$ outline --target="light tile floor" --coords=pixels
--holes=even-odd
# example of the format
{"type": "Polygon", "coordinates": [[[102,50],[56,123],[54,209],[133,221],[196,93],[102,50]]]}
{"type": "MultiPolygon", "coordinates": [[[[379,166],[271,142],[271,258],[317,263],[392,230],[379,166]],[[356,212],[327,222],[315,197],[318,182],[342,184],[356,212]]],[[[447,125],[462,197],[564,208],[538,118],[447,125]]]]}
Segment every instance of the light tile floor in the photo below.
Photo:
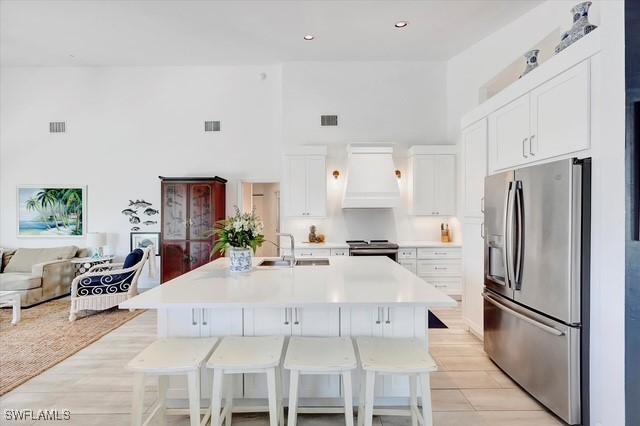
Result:
{"type": "MultiPolygon", "coordinates": [[[[156,324],[154,312],[146,312],[71,357],[0,398],[0,425],[46,424],[51,422],[24,422],[6,421],[4,409],[36,409],[48,408],[69,409],[72,414],[70,421],[54,422],[61,425],[96,426],[107,425],[111,426],[128,425],[131,400],[131,375],[124,370],[125,363],[155,339],[156,324]]],[[[486,357],[480,341],[466,330],[459,309],[435,311],[449,328],[430,330],[430,350],[439,366],[439,371],[432,373],[432,395],[435,426],[549,426],[562,424],[516,385],[486,357]]],[[[324,426],[345,424],[343,415],[309,415],[299,415],[299,423],[303,426],[324,426]]],[[[265,426],[269,423],[265,414],[234,415],[234,424],[241,426],[265,426]]],[[[375,426],[410,426],[410,418],[382,416],[375,419],[375,426]]],[[[145,402],[148,409],[155,401],[155,382],[149,380],[145,402]]],[[[189,425],[187,416],[168,416],[168,426],[189,425]]]]}

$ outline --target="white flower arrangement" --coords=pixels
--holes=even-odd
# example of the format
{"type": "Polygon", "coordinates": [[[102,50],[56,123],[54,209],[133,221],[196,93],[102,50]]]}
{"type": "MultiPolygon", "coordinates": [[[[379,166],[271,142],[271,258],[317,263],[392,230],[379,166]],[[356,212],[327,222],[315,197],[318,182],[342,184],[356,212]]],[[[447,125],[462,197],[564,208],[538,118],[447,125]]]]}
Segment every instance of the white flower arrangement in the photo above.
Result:
{"type": "Polygon", "coordinates": [[[264,243],[263,226],[262,222],[259,217],[255,214],[255,210],[250,213],[241,213],[236,205],[234,215],[218,222],[215,229],[209,232],[212,235],[217,235],[218,239],[211,253],[219,252],[223,253],[230,248],[251,248],[254,253],[264,243]]]}

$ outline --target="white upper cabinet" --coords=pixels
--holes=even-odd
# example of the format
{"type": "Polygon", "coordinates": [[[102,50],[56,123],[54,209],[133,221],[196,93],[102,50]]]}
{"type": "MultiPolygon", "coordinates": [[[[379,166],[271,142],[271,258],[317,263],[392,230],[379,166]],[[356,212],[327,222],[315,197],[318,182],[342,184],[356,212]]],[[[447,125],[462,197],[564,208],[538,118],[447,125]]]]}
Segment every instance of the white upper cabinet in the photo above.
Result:
{"type": "MultiPolygon", "coordinates": [[[[326,156],[322,154],[313,154],[311,155],[286,155],[284,161],[284,169],[285,173],[283,189],[285,200],[285,215],[291,217],[326,217],[326,156]]],[[[314,148],[311,152],[317,151],[322,153],[322,148],[314,148]]]]}
{"type": "Polygon", "coordinates": [[[489,161],[491,170],[496,170],[510,168],[528,162],[528,140],[531,135],[530,120],[530,99],[528,94],[513,101],[489,115],[489,161]]]}
{"type": "Polygon", "coordinates": [[[489,168],[491,172],[513,168],[521,165],[582,151],[590,148],[590,90],[589,61],[583,61],[542,84],[525,94],[488,115],[489,153],[489,168]]]}
{"type": "Polygon", "coordinates": [[[455,147],[445,146],[415,146],[410,149],[409,155],[410,179],[409,185],[410,201],[410,210],[413,215],[451,216],[455,215],[456,182],[455,175],[455,147]]]}
{"type": "Polygon", "coordinates": [[[307,158],[298,156],[290,156],[285,159],[287,178],[287,215],[292,216],[301,216],[305,215],[307,208],[307,158]]]}
{"type": "Polygon", "coordinates": [[[310,157],[306,159],[306,216],[321,217],[326,215],[326,184],[327,178],[325,157],[310,157]]]}
{"type": "Polygon", "coordinates": [[[482,119],[462,130],[463,155],[464,161],[464,196],[463,201],[464,205],[464,209],[463,213],[465,217],[482,217],[483,213],[484,179],[487,174],[487,119],[482,119]]]}
{"type": "Polygon", "coordinates": [[[531,137],[529,154],[534,161],[538,157],[547,158],[590,148],[590,93],[589,64],[586,60],[537,88],[531,92],[531,123],[533,131],[531,137]]]}

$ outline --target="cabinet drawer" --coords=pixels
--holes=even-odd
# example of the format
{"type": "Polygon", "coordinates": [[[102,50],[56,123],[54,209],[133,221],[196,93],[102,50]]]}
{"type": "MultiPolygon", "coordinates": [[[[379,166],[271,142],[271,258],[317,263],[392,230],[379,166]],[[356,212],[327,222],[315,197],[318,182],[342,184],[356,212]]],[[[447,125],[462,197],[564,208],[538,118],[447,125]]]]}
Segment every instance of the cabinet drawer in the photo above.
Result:
{"type": "Polygon", "coordinates": [[[417,261],[414,259],[406,259],[402,260],[399,260],[399,264],[408,270],[415,274],[417,273],[417,261]]]}
{"type": "Polygon", "coordinates": [[[295,256],[298,257],[329,257],[330,255],[330,249],[296,249],[295,252],[295,256]]]}
{"type": "Polygon", "coordinates": [[[330,255],[333,256],[348,256],[349,254],[349,249],[345,248],[338,248],[334,249],[330,249],[330,255]]]}
{"type": "Polygon", "coordinates": [[[410,259],[408,258],[415,259],[416,257],[416,248],[400,248],[398,252],[398,258],[401,259],[410,259]]]}
{"type": "Polygon", "coordinates": [[[458,260],[443,260],[439,261],[431,260],[422,260],[417,262],[417,271],[419,276],[423,277],[433,275],[460,275],[462,271],[461,264],[458,260]]]}
{"type": "Polygon", "coordinates": [[[455,278],[448,278],[450,279],[442,278],[422,278],[427,282],[431,284],[438,289],[448,294],[462,294],[462,284],[461,279],[455,278]]]}
{"type": "Polygon", "coordinates": [[[458,259],[462,257],[461,248],[449,248],[429,247],[427,248],[419,248],[417,251],[417,259],[458,259]]]}

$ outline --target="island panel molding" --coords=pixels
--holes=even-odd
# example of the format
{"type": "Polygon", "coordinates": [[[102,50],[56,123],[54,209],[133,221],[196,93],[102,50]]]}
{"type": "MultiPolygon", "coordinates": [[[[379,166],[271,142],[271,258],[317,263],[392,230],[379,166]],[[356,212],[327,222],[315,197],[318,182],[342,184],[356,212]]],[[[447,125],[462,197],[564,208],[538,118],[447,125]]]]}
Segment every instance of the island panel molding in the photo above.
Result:
{"type": "MultiPolygon", "coordinates": [[[[428,349],[427,309],[453,307],[457,305],[455,301],[440,290],[386,257],[366,257],[340,256],[330,258],[330,266],[297,266],[292,268],[254,267],[250,273],[234,274],[229,272],[229,259],[221,258],[182,275],[167,285],[156,287],[121,304],[120,308],[158,309],[158,337],[216,337],[228,335],[339,336],[364,336],[413,337],[421,339],[428,349]]],[[[300,406],[331,407],[340,402],[340,384],[336,379],[328,376],[305,376],[300,385],[300,406]]],[[[389,406],[405,404],[409,394],[409,382],[403,377],[382,378],[376,390],[376,404],[389,406]]],[[[267,396],[266,385],[260,376],[245,374],[234,378],[237,382],[235,389],[238,406],[254,404],[267,396]]],[[[177,406],[186,406],[187,400],[186,382],[171,378],[167,397],[177,406]]],[[[201,398],[208,398],[211,385],[203,385],[201,398]]],[[[211,383],[210,373],[202,371],[202,383],[211,383]]],[[[353,389],[356,396],[359,388],[359,381],[354,379],[353,389]]],[[[255,264],[259,264],[261,258],[255,258],[255,264]]]]}

